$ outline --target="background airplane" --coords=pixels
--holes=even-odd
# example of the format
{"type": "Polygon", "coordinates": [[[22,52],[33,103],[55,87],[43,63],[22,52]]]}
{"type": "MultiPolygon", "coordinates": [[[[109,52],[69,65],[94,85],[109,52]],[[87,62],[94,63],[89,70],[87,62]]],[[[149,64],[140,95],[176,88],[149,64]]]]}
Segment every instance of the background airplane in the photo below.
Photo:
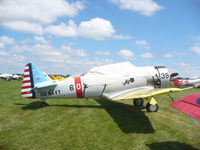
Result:
{"type": "Polygon", "coordinates": [[[172,107],[192,117],[198,120],[200,120],[200,93],[195,93],[197,94],[192,94],[183,98],[180,99],[171,104],[171,108],[172,107]]]}
{"type": "Polygon", "coordinates": [[[180,91],[183,89],[175,88],[169,88],[170,82],[170,74],[167,68],[163,66],[147,67],[136,67],[128,62],[123,62],[125,63],[120,63],[102,66],[93,68],[88,72],[82,76],[76,77],[70,77],[63,81],[53,80],[46,74],[42,73],[35,65],[30,63],[25,66],[24,75],[22,86],[21,95],[26,98],[37,98],[42,101],[41,106],[49,105],[44,100],[51,98],[93,98],[104,97],[111,100],[121,100],[128,99],[133,100],[133,104],[136,106],[143,106],[143,99],[150,101],[146,105],[147,112],[156,112],[158,109],[158,105],[156,101],[153,96],[161,94],[175,92],[180,91]]]}
{"type": "Polygon", "coordinates": [[[22,75],[16,74],[0,74],[0,78],[3,79],[10,81],[11,80],[18,80],[22,79],[22,75]]]}
{"type": "Polygon", "coordinates": [[[191,86],[191,85],[195,87],[200,87],[200,78],[195,78],[193,79],[175,79],[174,82],[174,86],[178,87],[179,86],[191,86]]]}

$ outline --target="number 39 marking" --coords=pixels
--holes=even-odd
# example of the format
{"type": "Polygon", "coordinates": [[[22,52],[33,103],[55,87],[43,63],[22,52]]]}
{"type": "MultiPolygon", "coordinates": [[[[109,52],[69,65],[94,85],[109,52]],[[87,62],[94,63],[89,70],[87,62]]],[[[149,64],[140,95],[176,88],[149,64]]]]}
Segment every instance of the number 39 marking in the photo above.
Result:
{"type": "Polygon", "coordinates": [[[169,74],[167,73],[161,73],[161,79],[166,79],[164,78],[168,79],[169,78],[169,74]]]}

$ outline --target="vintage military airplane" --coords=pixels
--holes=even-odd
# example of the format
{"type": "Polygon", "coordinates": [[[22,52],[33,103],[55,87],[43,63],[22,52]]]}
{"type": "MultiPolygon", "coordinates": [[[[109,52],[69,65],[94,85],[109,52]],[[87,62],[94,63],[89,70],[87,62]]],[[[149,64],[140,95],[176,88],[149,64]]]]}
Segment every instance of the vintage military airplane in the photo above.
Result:
{"type": "Polygon", "coordinates": [[[200,93],[194,93],[196,94],[192,94],[188,96],[182,98],[172,103],[171,106],[172,107],[192,117],[193,118],[198,119],[196,120],[200,120],[200,93]]]}
{"type": "Polygon", "coordinates": [[[0,78],[3,79],[8,80],[6,81],[15,80],[20,80],[22,78],[21,75],[17,74],[2,74],[4,73],[0,74],[0,78]]]}
{"type": "Polygon", "coordinates": [[[191,86],[191,85],[195,87],[200,87],[200,78],[195,78],[193,79],[175,79],[174,82],[174,86],[178,87],[179,86],[191,86]]]}
{"type": "Polygon", "coordinates": [[[156,112],[158,109],[158,105],[156,101],[153,97],[156,95],[174,92],[182,91],[182,89],[176,88],[169,88],[170,80],[170,74],[167,68],[162,66],[148,67],[134,67],[130,62],[125,62],[96,67],[92,68],[90,71],[83,75],[78,77],[70,77],[63,81],[52,80],[48,75],[40,71],[34,64],[30,63],[25,66],[24,75],[22,86],[21,95],[26,98],[37,98],[41,100],[41,106],[49,105],[44,100],[51,98],[93,98],[104,97],[113,100],[120,100],[129,99],[133,100],[133,104],[136,106],[143,106],[143,99],[149,100],[146,106],[147,112],[156,112]]]}

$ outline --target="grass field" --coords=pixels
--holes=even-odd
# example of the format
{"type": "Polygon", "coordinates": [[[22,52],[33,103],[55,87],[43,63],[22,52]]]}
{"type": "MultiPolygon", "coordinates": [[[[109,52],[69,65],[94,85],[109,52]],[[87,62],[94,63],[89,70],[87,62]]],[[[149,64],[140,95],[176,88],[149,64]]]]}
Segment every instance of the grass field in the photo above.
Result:
{"type": "MultiPolygon", "coordinates": [[[[0,149],[5,150],[63,150],[67,149],[72,150],[79,149],[83,150],[87,149],[92,150],[98,149],[107,150],[124,150],[128,149],[139,150],[195,150],[200,149],[200,127],[191,120],[185,115],[173,109],[169,106],[172,101],[166,95],[154,97],[157,99],[159,106],[159,111],[156,113],[147,113],[145,109],[132,107],[132,101],[115,102],[102,99],[61,99],[47,100],[50,106],[48,107],[40,108],[40,104],[39,100],[35,100],[25,99],[20,96],[21,83],[18,81],[8,81],[0,80],[0,149]]],[[[177,99],[192,93],[198,93],[200,89],[191,89],[186,91],[173,94],[172,96],[177,99]]]]}

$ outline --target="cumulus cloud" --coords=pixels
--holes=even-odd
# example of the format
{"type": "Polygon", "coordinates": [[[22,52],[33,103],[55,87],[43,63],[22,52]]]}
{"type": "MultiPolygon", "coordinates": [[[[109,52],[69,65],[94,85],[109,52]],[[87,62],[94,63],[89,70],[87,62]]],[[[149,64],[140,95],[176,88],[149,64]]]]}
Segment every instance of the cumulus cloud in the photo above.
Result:
{"type": "Polygon", "coordinates": [[[65,16],[73,16],[77,15],[78,11],[83,9],[84,8],[84,4],[82,2],[78,1],[71,3],[65,0],[36,0],[32,1],[22,0],[12,0],[6,1],[8,0],[2,0],[0,3],[1,7],[0,8],[0,18],[3,22],[16,21],[24,21],[38,23],[42,24],[46,24],[54,22],[58,17],[65,16]]]}
{"type": "Polygon", "coordinates": [[[3,44],[15,44],[15,39],[7,36],[0,36],[0,42],[3,44]]]}
{"type": "Polygon", "coordinates": [[[113,35],[114,40],[115,39],[120,39],[118,40],[122,39],[121,40],[131,39],[131,36],[130,35],[116,34],[117,35],[113,35]]]}
{"type": "Polygon", "coordinates": [[[165,53],[163,57],[166,58],[172,58],[174,56],[172,54],[168,53],[166,55],[165,53]]]}
{"type": "Polygon", "coordinates": [[[184,52],[172,51],[172,52],[164,54],[163,57],[166,58],[173,58],[174,56],[177,57],[182,57],[187,55],[188,53],[189,52],[184,52]]]}
{"type": "Polygon", "coordinates": [[[56,47],[52,45],[50,44],[52,43],[41,44],[43,43],[27,44],[21,45],[21,43],[19,40],[20,45],[11,45],[11,47],[8,51],[2,50],[0,50],[0,67],[1,67],[5,68],[2,70],[6,72],[15,71],[20,73],[22,73],[25,63],[30,62],[35,63],[33,64],[39,65],[38,67],[43,71],[45,71],[51,73],[59,73],[68,74],[66,73],[74,74],[78,73],[76,74],[82,73],[87,71],[91,68],[95,66],[103,65],[112,63],[113,61],[110,59],[100,59],[93,57],[94,58],[89,58],[87,53],[85,50],[79,49],[75,49],[69,46],[64,45],[60,47],[56,47]],[[6,68],[8,67],[2,67],[8,63],[9,65],[9,69],[6,68]]]}
{"type": "Polygon", "coordinates": [[[45,37],[39,36],[34,36],[33,39],[34,42],[38,43],[45,44],[49,43],[49,41],[45,39],[43,38],[45,37]]]}
{"type": "Polygon", "coordinates": [[[196,35],[198,36],[195,36],[191,39],[194,41],[200,41],[200,35],[196,35]]]}
{"type": "Polygon", "coordinates": [[[4,48],[4,44],[0,42],[0,48],[4,48]]]}
{"type": "Polygon", "coordinates": [[[0,56],[9,56],[9,53],[5,52],[7,51],[0,50],[0,56]]]}
{"type": "Polygon", "coordinates": [[[122,57],[124,59],[131,60],[135,60],[135,56],[133,52],[130,50],[123,49],[118,52],[118,56],[122,57]]]}
{"type": "Polygon", "coordinates": [[[9,29],[15,30],[18,31],[23,32],[38,34],[43,34],[43,28],[40,24],[25,22],[27,21],[11,21],[9,22],[3,22],[2,25],[9,29]]]}
{"type": "Polygon", "coordinates": [[[199,72],[200,66],[196,65],[183,62],[178,62],[180,63],[173,63],[173,65],[172,70],[179,73],[179,76],[184,77],[192,77],[196,76],[198,77],[200,76],[199,72]]]}
{"type": "Polygon", "coordinates": [[[135,41],[135,44],[141,46],[145,46],[149,44],[147,41],[143,40],[139,40],[135,41]]]}
{"type": "Polygon", "coordinates": [[[63,23],[62,23],[58,25],[51,25],[47,27],[46,26],[45,32],[58,36],[65,37],[74,37],[78,35],[78,28],[76,24],[75,25],[74,21],[70,20],[67,24],[63,23]]]}
{"type": "Polygon", "coordinates": [[[121,9],[134,11],[146,16],[153,16],[155,13],[156,12],[163,9],[163,6],[160,5],[153,0],[108,0],[114,4],[118,5],[121,9]]]}
{"type": "Polygon", "coordinates": [[[198,54],[200,54],[200,47],[196,46],[195,47],[191,47],[190,50],[198,54]]]}
{"type": "MultiPolygon", "coordinates": [[[[78,26],[74,21],[70,20],[66,25],[66,23],[62,23],[58,25],[52,25],[48,26],[45,30],[45,32],[50,33],[57,36],[66,37],[83,37],[91,39],[100,40],[102,40],[113,37],[115,32],[115,30],[110,21],[105,19],[99,18],[93,18],[90,20],[81,22],[78,26]]],[[[120,35],[121,39],[123,38],[125,39],[128,37],[126,36],[120,35]]]]}
{"type": "Polygon", "coordinates": [[[68,1],[64,0],[36,0],[32,1],[22,0],[4,0],[0,1],[0,18],[1,22],[0,24],[7,28],[19,31],[27,32],[37,34],[41,34],[43,33],[42,29],[43,29],[41,25],[48,24],[49,24],[55,21],[58,17],[67,16],[71,17],[77,15],[80,10],[84,9],[84,4],[80,1],[78,1],[70,3],[68,1]]]}
{"type": "Polygon", "coordinates": [[[63,52],[67,52],[65,53],[70,54],[76,56],[82,56],[83,57],[88,56],[88,55],[85,50],[78,50],[74,49],[69,46],[62,46],[61,49],[65,51],[63,52]]]}
{"type": "Polygon", "coordinates": [[[139,46],[139,48],[149,50],[152,48],[149,46],[149,42],[148,42],[144,40],[139,40],[135,41],[135,44],[139,46]]]}
{"type": "Polygon", "coordinates": [[[107,54],[107,56],[111,54],[110,53],[109,51],[95,51],[95,54],[100,55],[106,56],[107,54]]]}
{"type": "Polygon", "coordinates": [[[148,52],[147,53],[141,54],[141,57],[149,59],[154,58],[154,55],[152,53],[148,52]]]}

